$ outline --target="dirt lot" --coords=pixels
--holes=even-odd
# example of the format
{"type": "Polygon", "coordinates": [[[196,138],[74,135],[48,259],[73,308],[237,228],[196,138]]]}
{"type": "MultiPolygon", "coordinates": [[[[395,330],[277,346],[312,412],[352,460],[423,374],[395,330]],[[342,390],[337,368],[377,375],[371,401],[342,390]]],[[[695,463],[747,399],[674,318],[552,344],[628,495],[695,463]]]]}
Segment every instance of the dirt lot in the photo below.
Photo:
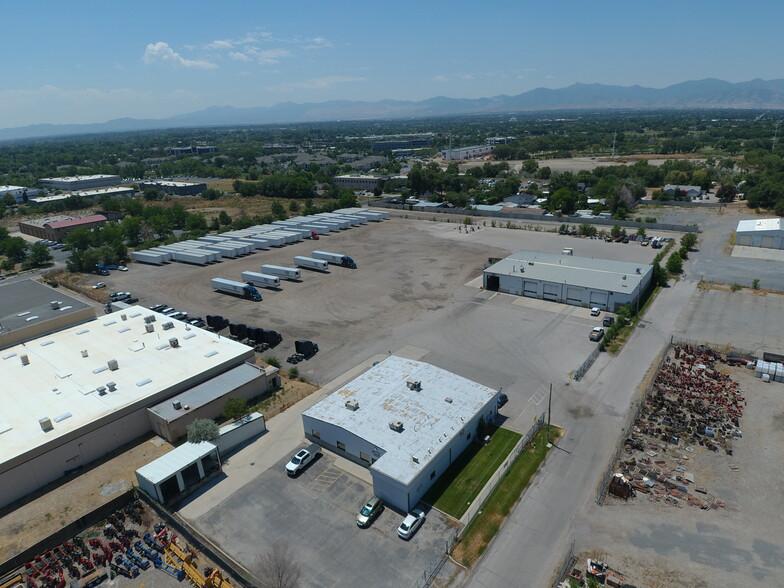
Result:
{"type": "Polygon", "coordinates": [[[741,423],[743,437],[734,441],[732,456],[698,447],[685,463],[709,492],[727,504],[724,508],[704,510],[694,506],[670,504],[650,499],[651,495],[641,494],[627,503],[619,499],[608,499],[603,507],[593,507],[587,523],[586,536],[578,542],[578,549],[595,549],[610,566],[631,575],[626,580],[640,588],[663,588],[673,586],[714,586],[719,585],[766,586],[777,585],[784,576],[784,536],[777,531],[784,506],[784,497],[780,490],[784,482],[781,464],[784,460],[784,417],[781,400],[784,389],[781,383],[764,383],[755,377],[752,369],[720,367],[738,382],[747,402],[741,423]]]}

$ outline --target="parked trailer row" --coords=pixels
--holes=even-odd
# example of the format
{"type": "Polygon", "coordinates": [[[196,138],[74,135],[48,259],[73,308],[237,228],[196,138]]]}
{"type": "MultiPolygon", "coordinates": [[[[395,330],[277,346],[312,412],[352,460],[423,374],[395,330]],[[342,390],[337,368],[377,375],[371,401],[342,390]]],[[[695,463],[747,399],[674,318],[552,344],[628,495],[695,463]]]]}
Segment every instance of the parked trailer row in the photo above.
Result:
{"type": "Polygon", "coordinates": [[[152,264],[156,265],[160,265],[164,264],[167,260],[165,259],[163,254],[150,253],[145,251],[131,252],[131,259],[137,262],[152,264]]]}

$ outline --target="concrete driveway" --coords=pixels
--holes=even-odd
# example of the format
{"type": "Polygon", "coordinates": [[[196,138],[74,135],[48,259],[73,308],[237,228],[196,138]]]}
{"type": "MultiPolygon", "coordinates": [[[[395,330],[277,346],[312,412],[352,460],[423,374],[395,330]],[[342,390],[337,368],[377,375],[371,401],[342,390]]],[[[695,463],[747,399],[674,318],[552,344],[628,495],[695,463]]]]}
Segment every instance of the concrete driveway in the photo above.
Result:
{"type": "Polygon", "coordinates": [[[359,529],[354,522],[358,511],[373,493],[371,485],[341,470],[332,456],[325,454],[294,478],[290,478],[283,472],[288,456],[235,492],[226,500],[191,523],[259,578],[264,576],[258,557],[277,543],[290,546],[294,554],[294,562],[301,570],[301,586],[364,586],[395,587],[412,585],[427,567],[437,560],[444,551],[444,539],[457,527],[455,523],[437,511],[430,511],[424,524],[409,542],[397,538],[396,530],[404,515],[387,507],[368,529],[359,529]]]}

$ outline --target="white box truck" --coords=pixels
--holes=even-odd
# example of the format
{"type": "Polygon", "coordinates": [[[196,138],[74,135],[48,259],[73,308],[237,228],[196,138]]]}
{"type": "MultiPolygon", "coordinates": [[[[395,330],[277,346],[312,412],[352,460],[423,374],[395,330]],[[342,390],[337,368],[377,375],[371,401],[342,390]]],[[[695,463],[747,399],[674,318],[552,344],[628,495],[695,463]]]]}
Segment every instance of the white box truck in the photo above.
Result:
{"type": "Polygon", "coordinates": [[[324,260],[320,259],[315,259],[310,257],[302,256],[296,256],[293,258],[296,265],[300,267],[321,271],[327,271],[329,266],[328,262],[324,260]]]}
{"type": "Polygon", "coordinates": [[[271,288],[280,288],[280,279],[276,276],[256,272],[246,271],[241,273],[241,277],[244,282],[257,286],[271,288]]]}
{"type": "Polygon", "coordinates": [[[296,268],[284,267],[285,266],[268,265],[266,264],[261,266],[261,272],[265,274],[276,276],[291,280],[300,280],[300,270],[296,268]]]}
{"type": "Polygon", "coordinates": [[[213,289],[214,290],[220,292],[231,294],[255,301],[261,301],[262,297],[253,286],[240,282],[219,278],[215,278],[210,281],[213,289]]]}

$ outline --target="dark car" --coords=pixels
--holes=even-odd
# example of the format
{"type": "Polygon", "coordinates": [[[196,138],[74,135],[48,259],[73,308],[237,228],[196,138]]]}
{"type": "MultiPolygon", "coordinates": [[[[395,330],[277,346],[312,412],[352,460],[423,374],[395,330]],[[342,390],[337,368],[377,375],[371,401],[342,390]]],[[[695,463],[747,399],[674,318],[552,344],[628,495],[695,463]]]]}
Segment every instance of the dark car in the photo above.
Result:
{"type": "Polygon", "coordinates": [[[604,327],[608,327],[612,325],[615,321],[615,318],[611,316],[606,316],[603,320],[603,325],[604,327]]]}
{"type": "Polygon", "coordinates": [[[122,302],[124,302],[127,304],[135,304],[139,302],[139,299],[135,297],[131,297],[126,299],[122,302]]]}
{"type": "Polygon", "coordinates": [[[508,397],[506,394],[502,393],[501,395],[500,393],[497,399],[497,407],[500,408],[505,405],[508,401],[508,397]]]}
{"type": "Polygon", "coordinates": [[[166,308],[168,308],[168,304],[158,304],[149,308],[149,310],[156,312],[158,312],[166,308]]]}

